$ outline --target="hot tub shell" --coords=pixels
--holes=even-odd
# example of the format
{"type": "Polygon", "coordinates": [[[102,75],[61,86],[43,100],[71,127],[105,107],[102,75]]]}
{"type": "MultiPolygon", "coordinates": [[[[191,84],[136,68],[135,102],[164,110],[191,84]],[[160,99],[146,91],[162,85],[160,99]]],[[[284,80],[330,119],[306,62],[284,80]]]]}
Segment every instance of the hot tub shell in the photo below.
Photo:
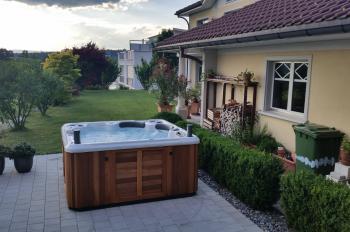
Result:
{"type": "Polygon", "coordinates": [[[168,125],[172,130],[176,131],[178,136],[173,136],[168,138],[155,141],[133,141],[104,144],[73,144],[68,132],[73,124],[66,124],[62,128],[64,171],[65,189],[69,208],[78,210],[102,207],[117,204],[135,202],[154,199],[158,199],[191,195],[196,193],[198,184],[197,179],[197,145],[200,141],[196,136],[190,137],[186,137],[186,131],[175,126],[163,120],[157,120],[158,124],[168,125]]]}

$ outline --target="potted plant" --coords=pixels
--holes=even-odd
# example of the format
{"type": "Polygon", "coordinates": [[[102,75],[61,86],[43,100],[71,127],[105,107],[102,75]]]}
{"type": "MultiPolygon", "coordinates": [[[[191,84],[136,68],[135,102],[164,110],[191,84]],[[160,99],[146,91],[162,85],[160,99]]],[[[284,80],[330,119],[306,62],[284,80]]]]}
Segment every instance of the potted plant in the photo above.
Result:
{"type": "Polygon", "coordinates": [[[254,74],[255,73],[248,71],[246,68],[246,71],[241,73],[239,76],[240,76],[243,81],[245,85],[249,85],[253,82],[254,74]]]}
{"type": "Polygon", "coordinates": [[[5,167],[5,158],[8,157],[11,153],[11,149],[0,145],[0,175],[2,175],[5,167]]]}
{"type": "Polygon", "coordinates": [[[350,166],[350,142],[349,138],[345,137],[343,141],[342,146],[340,153],[340,157],[341,161],[340,161],[343,165],[348,166],[350,166]]]}
{"type": "Polygon", "coordinates": [[[207,73],[202,73],[201,77],[201,81],[203,81],[209,79],[214,79],[218,76],[216,72],[213,70],[211,69],[206,72],[207,73]]]}
{"type": "Polygon", "coordinates": [[[190,88],[189,93],[191,100],[191,104],[190,113],[193,115],[199,115],[200,107],[200,94],[201,96],[200,87],[198,86],[195,87],[197,88],[191,89],[190,88]]]}
{"type": "Polygon", "coordinates": [[[13,149],[13,151],[10,157],[10,158],[14,160],[14,164],[16,169],[18,173],[27,173],[31,171],[33,164],[33,160],[36,150],[29,145],[25,143],[23,143],[18,145],[13,149]]]}
{"type": "Polygon", "coordinates": [[[155,87],[152,91],[155,93],[158,100],[157,104],[158,106],[158,112],[172,112],[174,106],[170,103],[175,100],[175,98],[179,96],[179,79],[176,74],[176,69],[172,68],[168,60],[161,58],[157,63],[153,71],[152,78],[152,82],[155,87]]]}

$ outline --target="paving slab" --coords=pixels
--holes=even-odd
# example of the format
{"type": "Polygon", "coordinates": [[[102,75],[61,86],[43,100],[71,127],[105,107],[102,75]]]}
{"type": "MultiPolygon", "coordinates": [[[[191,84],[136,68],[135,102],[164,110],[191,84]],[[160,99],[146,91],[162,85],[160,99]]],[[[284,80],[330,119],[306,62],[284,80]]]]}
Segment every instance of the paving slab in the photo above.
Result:
{"type": "Polygon", "coordinates": [[[63,232],[71,231],[86,232],[108,231],[125,232],[241,232],[253,232],[262,231],[251,221],[200,180],[198,193],[192,197],[145,203],[80,212],[68,210],[64,188],[62,154],[54,154],[43,156],[35,156],[32,173],[24,174],[18,174],[13,166],[13,162],[7,159],[4,173],[0,178],[0,232],[15,231],[43,231],[48,232],[52,231],[63,232]]]}

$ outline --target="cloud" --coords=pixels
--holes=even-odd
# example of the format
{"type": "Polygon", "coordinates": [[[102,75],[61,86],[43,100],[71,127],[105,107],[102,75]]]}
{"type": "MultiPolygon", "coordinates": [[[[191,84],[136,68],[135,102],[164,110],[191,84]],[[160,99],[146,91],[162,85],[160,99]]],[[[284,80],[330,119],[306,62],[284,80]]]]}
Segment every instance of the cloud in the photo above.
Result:
{"type": "Polygon", "coordinates": [[[91,7],[91,6],[99,8],[110,9],[125,9],[128,5],[132,5],[145,2],[148,2],[148,0],[14,0],[16,1],[25,3],[29,5],[40,5],[55,6],[63,8],[91,7]]]}

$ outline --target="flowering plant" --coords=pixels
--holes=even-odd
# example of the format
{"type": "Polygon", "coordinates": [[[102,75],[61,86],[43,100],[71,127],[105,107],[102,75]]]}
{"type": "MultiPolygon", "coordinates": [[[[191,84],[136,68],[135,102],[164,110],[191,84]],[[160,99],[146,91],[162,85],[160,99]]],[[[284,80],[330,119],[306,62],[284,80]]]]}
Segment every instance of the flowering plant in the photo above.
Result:
{"type": "Polygon", "coordinates": [[[170,63],[167,59],[162,58],[158,60],[158,61],[154,68],[153,73],[151,79],[152,82],[155,86],[154,92],[155,92],[158,99],[158,105],[169,105],[177,97],[183,92],[183,88],[186,89],[187,82],[184,82],[186,79],[182,76],[178,78],[176,73],[176,69],[172,67],[170,63]]]}

